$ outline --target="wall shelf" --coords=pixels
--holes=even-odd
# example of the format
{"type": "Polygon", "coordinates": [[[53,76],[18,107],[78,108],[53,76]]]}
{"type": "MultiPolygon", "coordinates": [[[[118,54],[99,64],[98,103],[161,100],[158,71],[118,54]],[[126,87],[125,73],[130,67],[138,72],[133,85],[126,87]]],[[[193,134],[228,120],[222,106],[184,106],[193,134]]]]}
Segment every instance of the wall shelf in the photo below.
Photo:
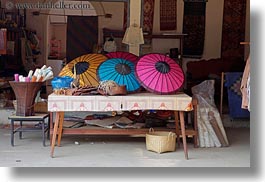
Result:
{"type": "MultiPolygon", "coordinates": [[[[179,43],[179,56],[178,58],[174,58],[174,60],[178,61],[180,66],[182,67],[183,48],[184,37],[188,35],[187,34],[177,33],[165,33],[161,34],[152,34],[144,35],[144,38],[147,39],[176,39],[180,40],[179,43]]],[[[103,28],[103,39],[104,43],[106,41],[108,37],[123,38],[125,32],[122,30],[115,30],[111,29],[103,28]]]]}

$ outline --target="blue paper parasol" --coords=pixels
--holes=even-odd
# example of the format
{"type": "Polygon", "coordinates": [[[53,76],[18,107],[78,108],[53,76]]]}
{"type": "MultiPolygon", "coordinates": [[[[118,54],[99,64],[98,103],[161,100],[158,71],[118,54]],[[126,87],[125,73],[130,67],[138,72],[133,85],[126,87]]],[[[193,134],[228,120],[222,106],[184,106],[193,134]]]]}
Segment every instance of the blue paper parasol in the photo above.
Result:
{"type": "Polygon", "coordinates": [[[135,64],[130,61],[124,59],[118,58],[113,58],[107,60],[99,65],[97,72],[98,79],[101,81],[108,80],[112,80],[116,82],[117,84],[122,85],[126,85],[127,92],[131,92],[135,91],[140,88],[140,85],[135,76],[135,64]]]}

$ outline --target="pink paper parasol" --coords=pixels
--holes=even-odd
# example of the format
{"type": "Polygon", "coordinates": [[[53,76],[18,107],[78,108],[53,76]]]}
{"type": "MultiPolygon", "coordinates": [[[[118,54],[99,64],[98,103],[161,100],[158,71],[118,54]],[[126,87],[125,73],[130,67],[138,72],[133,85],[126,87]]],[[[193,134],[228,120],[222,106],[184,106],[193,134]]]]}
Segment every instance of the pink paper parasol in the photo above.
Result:
{"type": "Polygon", "coordinates": [[[174,93],[183,85],[184,81],[184,75],[182,70],[178,64],[172,59],[162,54],[154,53],[150,54],[147,54],[141,57],[138,61],[136,65],[136,76],[141,85],[146,89],[151,92],[162,94],[165,94],[174,93]]]}
{"type": "Polygon", "coordinates": [[[136,63],[136,62],[138,58],[139,57],[131,53],[127,52],[118,51],[116,52],[111,52],[105,55],[110,59],[113,58],[118,58],[130,61],[134,63],[136,63]]]}

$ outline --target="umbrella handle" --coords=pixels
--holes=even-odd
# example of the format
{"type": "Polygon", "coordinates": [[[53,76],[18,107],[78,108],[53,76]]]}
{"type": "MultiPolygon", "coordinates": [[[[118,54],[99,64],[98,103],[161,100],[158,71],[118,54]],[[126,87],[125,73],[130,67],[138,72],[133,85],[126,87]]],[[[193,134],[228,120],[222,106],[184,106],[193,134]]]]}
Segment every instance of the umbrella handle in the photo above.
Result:
{"type": "Polygon", "coordinates": [[[74,64],[74,79],[76,79],[76,64],[74,64]]]}

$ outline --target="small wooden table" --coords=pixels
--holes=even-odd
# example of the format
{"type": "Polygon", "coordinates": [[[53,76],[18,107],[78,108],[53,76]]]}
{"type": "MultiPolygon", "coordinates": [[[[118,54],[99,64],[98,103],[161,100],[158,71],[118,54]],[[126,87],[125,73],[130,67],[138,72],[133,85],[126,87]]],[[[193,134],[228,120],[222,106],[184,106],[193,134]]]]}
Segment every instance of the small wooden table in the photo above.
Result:
{"type": "MultiPolygon", "coordinates": [[[[68,128],[63,130],[64,112],[83,111],[117,111],[140,110],[173,110],[175,114],[176,133],[179,134],[179,127],[178,125],[180,120],[181,134],[182,136],[186,136],[186,133],[184,119],[184,112],[192,111],[192,98],[186,94],[182,93],[171,95],[158,95],[150,93],[137,93],[135,94],[130,94],[122,96],[103,96],[99,95],[83,96],[72,96],[58,95],[52,94],[48,96],[48,111],[55,113],[55,121],[53,130],[53,134],[51,144],[51,151],[50,156],[53,157],[55,145],[57,139],[57,146],[60,146],[61,138],[63,133],[74,134],[81,134],[94,135],[98,134],[115,135],[121,135],[144,134],[148,132],[148,129],[100,129],[80,129],[80,130],[68,128]]],[[[187,146],[186,137],[183,137],[183,146],[184,150],[185,158],[188,159],[188,151],[187,146]]]]}

